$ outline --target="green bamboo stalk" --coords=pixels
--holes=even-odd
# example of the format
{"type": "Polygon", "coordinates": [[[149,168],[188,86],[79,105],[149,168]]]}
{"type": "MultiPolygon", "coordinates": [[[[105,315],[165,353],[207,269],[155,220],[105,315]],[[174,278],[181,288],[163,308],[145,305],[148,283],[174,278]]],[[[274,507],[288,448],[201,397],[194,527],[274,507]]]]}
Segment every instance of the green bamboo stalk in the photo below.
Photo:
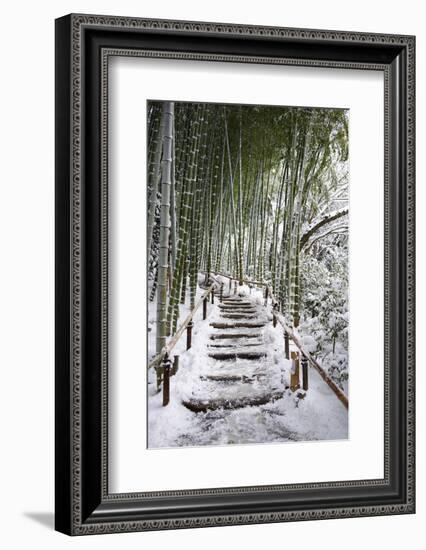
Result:
{"type": "Polygon", "coordinates": [[[193,111],[191,146],[189,147],[188,158],[185,173],[186,182],[185,189],[181,198],[181,217],[179,227],[179,237],[177,259],[174,275],[171,295],[169,303],[168,318],[171,333],[175,333],[179,316],[179,302],[181,297],[182,287],[187,283],[184,279],[187,265],[188,241],[188,229],[190,217],[195,177],[196,162],[195,162],[197,151],[200,123],[200,106],[196,105],[193,111]]]}
{"type": "Polygon", "coordinates": [[[192,211],[192,229],[190,239],[190,306],[192,310],[195,305],[195,301],[198,275],[201,260],[200,255],[199,246],[202,216],[201,215],[202,191],[205,184],[206,173],[208,162],[207,148],[208,142],[208,135],[210,116],[210,109],[205,107],[203,113],[203,123],[199,146],[199,151],[195,192],[194,201],[194,205],[192,211]]]}
{"type": "Polygon", "coordinates": [[[173,128],[174,106],[174,102],[164,102],[163,107],[163,127],[162,150],[161,185],[161,207],[160,230],[160,246],[158,276],[157,307],[157,322],[156,345],[156,352],[160,353],[166,342],[167,308],[167,285],[169,246],[170,210],[170,191],[172,175],[173,128]]]}
{"type": "Polygon", "coordinates": [[[162,114],[160,122],[160,126],[157,134],[158,136],[155,142],[148,148],[155,149],[155,154],[152,168],[149,174],[149,179],[148,186],[149,190],[148,201],[147,241],[147,254],[150,255],[154,224],[155,209],[157,202],[157,192],[159,192],[161,167],[162,140],[164,120],[164,115],[162,114]]]}

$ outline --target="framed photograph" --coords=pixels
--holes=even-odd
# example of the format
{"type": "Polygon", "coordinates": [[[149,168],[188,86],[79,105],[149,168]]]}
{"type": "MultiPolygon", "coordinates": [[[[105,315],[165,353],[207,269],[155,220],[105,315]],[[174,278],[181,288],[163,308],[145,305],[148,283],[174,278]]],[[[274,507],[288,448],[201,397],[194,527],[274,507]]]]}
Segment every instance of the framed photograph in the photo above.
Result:
{"type": "Polygon", "coordinates": [[[415,37],[408,36],[71,14],[56,22],[56,530],[73,535],[415,513],[414,374],[415,37]]]}

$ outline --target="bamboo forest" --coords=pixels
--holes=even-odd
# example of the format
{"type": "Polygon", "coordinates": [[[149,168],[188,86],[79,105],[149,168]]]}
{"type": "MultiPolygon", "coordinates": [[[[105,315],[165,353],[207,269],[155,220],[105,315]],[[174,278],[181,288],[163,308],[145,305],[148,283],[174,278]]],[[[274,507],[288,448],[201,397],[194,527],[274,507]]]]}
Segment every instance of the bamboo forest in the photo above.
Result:
{"type": "Polygon", "coordinates": [[[345,109],[151,101],[147,102],[147,316],[148,368],[147,372],[148,440],[149,448],[343,439],[348,438],[348,342],[349,314],[348,299],[349,183],[348,140],[349,112],[345,109]]]}

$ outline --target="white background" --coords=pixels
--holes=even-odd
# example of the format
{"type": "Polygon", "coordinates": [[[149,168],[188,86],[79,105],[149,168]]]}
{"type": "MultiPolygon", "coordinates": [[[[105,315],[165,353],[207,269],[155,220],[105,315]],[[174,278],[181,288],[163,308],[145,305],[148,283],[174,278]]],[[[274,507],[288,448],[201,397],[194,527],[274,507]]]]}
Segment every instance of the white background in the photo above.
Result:
{"type": "MultiPolygon", "coordinates": [[[[418,468],[418,512],[416,516],[371,518],[223,528],[155,533],[100,536],[71,539],[52,531],[53,491],[53,232],[54,52],[53,48],[54,18],[73,11],[138,16],[220,21],[241,23],[341,29],[346,30],[417,34],[417,134],[418,152],[425,152],[426,38],[421,2],[380,1],[360,0],[356,2],[301,0],[295,3],[216,0],[211,3],[187,0],[144,3],[134,1],[88,0],[83,3],[57,0],[49,3],[35,2],[10,3],[3,7],[2,47],[1,128],[2,151],[1,174],[0,227],[2,259],[0,308],[1,312],[1,383],[0,406],[2,455],[0,460],[1,514],[0,543],[7,549],[33,548],[58,549],[67,547],[90,548],[145,548],[204,549],[242,547],[254,549],[268,545],[297,548],[357,549],[365,540],[388,550],[418,546],[416,539],[423,539],[425,518],[425,468],[418,468]]],[[[425,371],[423,367],[425,351],[425,295],[424,291],[425,267],[424,243],[425,223],[425,157],[419,154],[417,175],[418,183],[418,302],[418,438],[417,461],[421,466],[425,461],[425,371]]]]}
{"type": "Polygon", "coordinates": [[[163,60],[125,57],[110,61],[110,169],[109,174],[110,208],[109,213],[110,313],[109,317],[110,407],[110,491],[115,492],[146,491],[383,478],[383,184],[383,73],[375,71],[352,71],[329,69],[163,60]],[[166,92],[170,81],[174,100],[259,104],[339,107],[349,109],[350,207],[350,350],[350,413],[349,440],[241,446],[237,445],[191,448],[146,450],[146,358],[145,339],[140,336],[146,334],[146,252],[142,245],[146,240],[146,185],[145,141],[146,98],[172,99],[166,92]],[[162,473],[161,477],[146,475],[149,471],[162,473]],[[217,469],[217,463],[226,463],[226,469],[217,469]],[[364,337],[367,324],[370,338],[364,337]],[[171,460],[174,468],[167,468],[171,460]]]}

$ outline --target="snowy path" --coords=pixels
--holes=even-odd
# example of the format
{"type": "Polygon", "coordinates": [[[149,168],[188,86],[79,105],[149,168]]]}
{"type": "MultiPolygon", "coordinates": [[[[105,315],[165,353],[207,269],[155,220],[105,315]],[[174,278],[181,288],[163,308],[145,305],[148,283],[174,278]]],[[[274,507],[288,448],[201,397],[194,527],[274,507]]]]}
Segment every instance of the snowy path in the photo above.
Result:
{"type": "Polygon", "coordinates": [[[219,409],[235,409],[248,406],[262,405],[283,395],[283,388],[274,384],[269,372],[271,359],[265,345],[263,330],[267,322],[266,312],[262,307],[248,300],[237,296],[225,300],[219,305],[220,317],[218,321],[211,323],[212,330],[207,345],[208,357],[214,360],[208,372],[200,377],[200,383],[189,399],[182,401],[186,407],[195,412],[204,412],[219,409]]]}
{"type": "Polygon", "coordinates": [[[222,304],[210,305],[208,320],[196,322],[192,349],[182,352],[179,371],[171,380],[172,387],[170,404],[166,407],[161,407],[161,394],[149,393],[149,448],[296,441],[347,438],[348,423],[347,412],[313,368],[309,369],[309,392],[292,392],[288,389],[291,365],[284,357],[282,330],[272,327],[271,318],[261,300],[246,295],[227,297],[222,304]]]}

